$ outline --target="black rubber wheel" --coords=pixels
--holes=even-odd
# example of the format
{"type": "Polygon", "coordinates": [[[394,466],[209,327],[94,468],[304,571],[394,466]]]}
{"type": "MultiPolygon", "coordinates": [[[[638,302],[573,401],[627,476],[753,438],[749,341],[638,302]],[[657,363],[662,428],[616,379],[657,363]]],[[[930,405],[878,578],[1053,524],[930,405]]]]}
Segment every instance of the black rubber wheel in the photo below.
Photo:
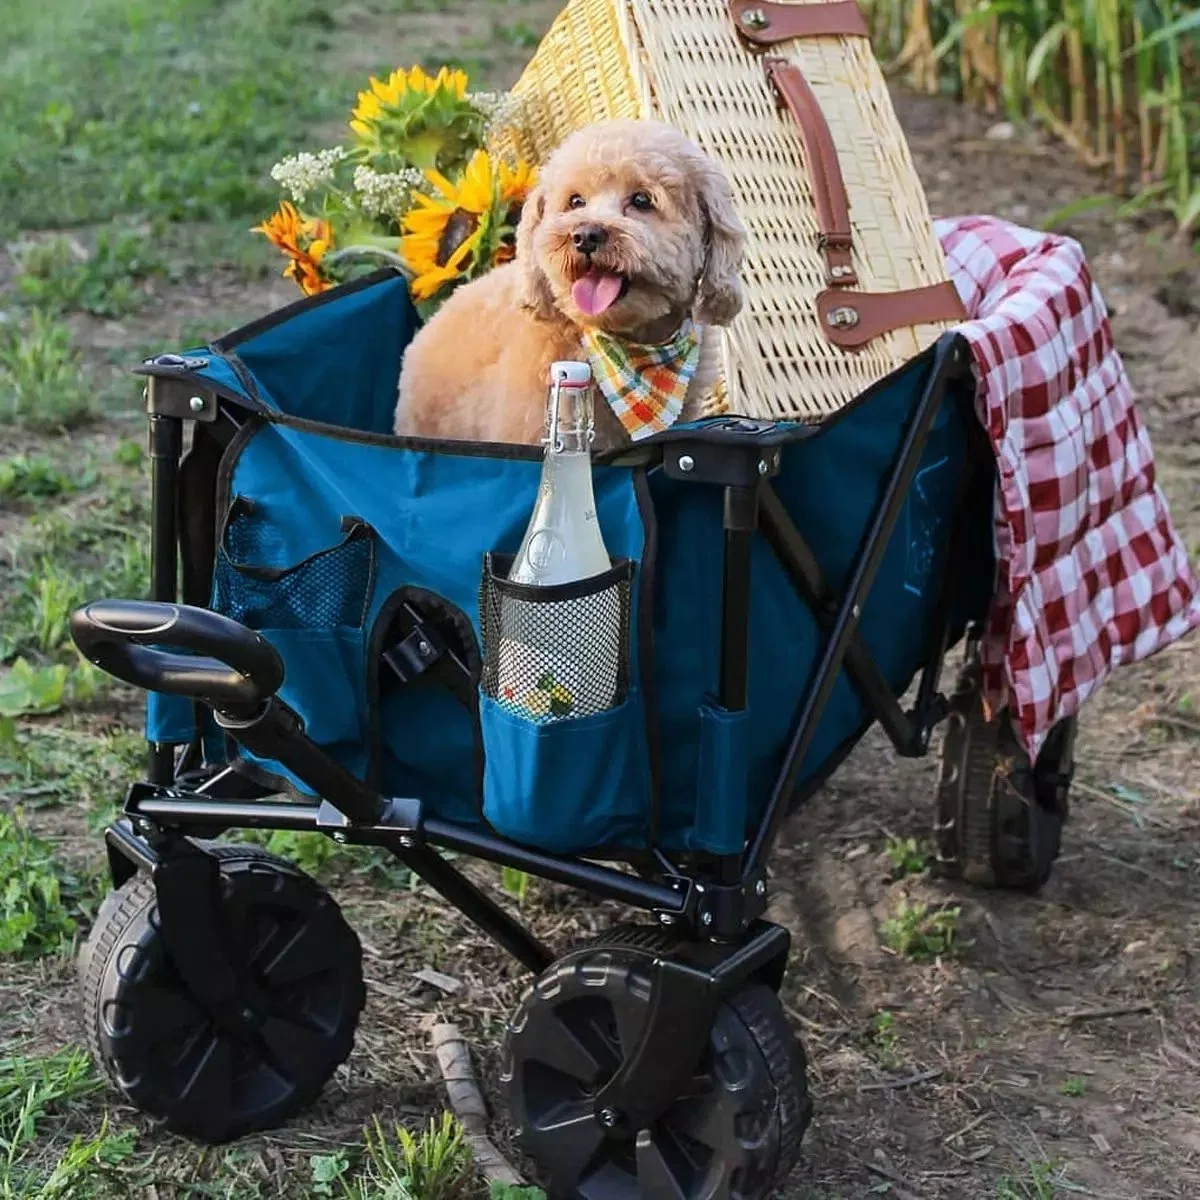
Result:
{"type": "Polygon", "coordinates": [[[1062,832],[1068,816],[1068,787],[1073,764],[1074,718],[1059,723],[1050,733],[1032,768],[1006,711],[989,722],[984,716],[979,663],[973,656],[962,672],[951,700],[942,750],[937,793],[936,837],[940,872],[984,888],[1036,892],[1048,881],[1061,847],[1062,832]]]}
{"type": "Polygon", "coordinates": [[[519,1145],[543,1170],[551,1197],[584,1200],[637,1200],[652,1198],[757,1200],[773,1196],[796,1160],[811,1114],[805,1055],[788,1024],[777,995],[765,984],[750,983],[719,1007],[700,1069],[677,1101],[648,1129],[620,1134],[602,1127],[591,1100],[637,1043],[647,1015],[654,958],[672,942],[652,928],[622,927],[557,961],[528,989],[508,1027],[502,1076],[519,1145]]]}
{"type": "Polygon", "coordinates": [[[325,890],[293,866],[255,846],[208,846],[219,859],[231,952],[254,983],[259,1001],[252,1032],[237,1035],[218,1028],[191,995],[171,962],[161,936],[153,881],[140,873],[106,897],[79,960],[84,1017],[90,1049],[112,1082],[136,1107],[175,1132],[213,1144],[277,1126],[313,1102],[337,1066],[348,1057],[365,997],[359,940],[325,890]]]}

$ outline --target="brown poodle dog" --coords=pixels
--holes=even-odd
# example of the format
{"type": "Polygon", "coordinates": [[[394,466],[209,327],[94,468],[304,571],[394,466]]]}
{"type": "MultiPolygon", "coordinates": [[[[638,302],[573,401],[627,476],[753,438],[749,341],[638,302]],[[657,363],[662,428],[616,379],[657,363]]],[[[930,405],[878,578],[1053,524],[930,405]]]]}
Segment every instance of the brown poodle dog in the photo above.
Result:
{"type": "MultiPolygon", "coordinates": [[[[745,235],[726,179],[718,165],[678,131],[654,121],[613,121],[590,126],[569,137],[541,168],[539,184],[524,203],[515,260],[458,289],[413,340],[405,355],[399,382],[396,433],[408,436],[535,444],[542,438],[549,365],[557,360],[582,358],[581,333],[589,327],[633,344],[655,346],[671,339],[690,316],[701,342],[700,363],[687,388],[679,420],[694,420],[719,375],[719,341],[704,327],[731,323],[744,301],[738,274],[745,235]]],[[[610,447],[629,440],[629,434],[597,392],[596,448],[610,447]]]]}

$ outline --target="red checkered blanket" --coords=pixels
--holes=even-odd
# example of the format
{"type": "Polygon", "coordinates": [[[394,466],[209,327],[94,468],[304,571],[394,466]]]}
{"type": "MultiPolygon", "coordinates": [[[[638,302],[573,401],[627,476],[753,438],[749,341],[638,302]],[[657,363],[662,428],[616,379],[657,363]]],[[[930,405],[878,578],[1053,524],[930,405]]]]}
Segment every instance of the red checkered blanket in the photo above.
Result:
{"type": "Polygon", "coordinates": [[[1133,392],[1113,340],[1107,312],[1078,242],[1031,231],[994,218],[972,216],[935,221],[953,279],[970,317],[959,329],[971,344],[978,386],[977,407],[999,464],[994,533],[997,564],[995,594],[981,648],[986,705],[992,713],[1010,705],[1018,732],[1032,757],[1055,722],[1074,713],[1116,667],[1144,659],[1200,625],[1200,591],[1158,485],[1149,438],[1135,408],[1133,392]]]}

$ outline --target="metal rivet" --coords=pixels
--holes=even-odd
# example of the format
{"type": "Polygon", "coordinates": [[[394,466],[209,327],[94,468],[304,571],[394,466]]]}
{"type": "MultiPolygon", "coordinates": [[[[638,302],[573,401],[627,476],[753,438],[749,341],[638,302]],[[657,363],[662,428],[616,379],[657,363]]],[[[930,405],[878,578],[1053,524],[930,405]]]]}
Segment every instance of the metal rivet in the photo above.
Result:
{"type": "Polygon", "coordinates": [[[338,843],[345,844],[347,840],[346,834],[339,832],[335,832],[332,836],[333,840],[338,843]]]}
{"type": "Polygon", "coordinates": [[[856,309],[846,306],[842,306],[831,311],[827,318],[829,324],[836,328],[851,328],[859,324],[859,315],[856,309]]]}
{"type": "Polygon", "coordinates": [[[399,839],[400,846],[405,849],[412,849],[415,845],[415,841],[413,837],[406,835],[402,835],[399,839]]]}
{"type": "Polygon", "coordinates": [[[682,455],[678,461],[678,467],[681,472],[691,472],[695,466],[694,459],[688,455],[682,455]]]}
{"type": "Polygon", "coordinates": [[[762,9],[750,9],[743,14],[742,21],[743,25],[749,29],[758,31],[766,29],[770,26],[770,19],[762,9]]]}
{"type": "Polygon", "coordinates": [[[701,917],[701,923],[705,926],[711,926],[713,922],[713,917],[711,912],[705,911],[701,917]]]}
{"type": "Polygon", "coordinates": [[[766,476],[769,469],[768,463],[764,460],[760,459],[758,466],[758,473],[762,476],[766,476]]]}
{"type": "Polygon", "coordinates": [[[861,612],[860,606],[856,604],[853,607],[852,611],[852,615],[855,620],[859,619],[861,612]]]}
{"type": "Polygon", "coordinates": [[[192,412],[197,414],[203,412],[205,408],[205,402],[203,398],[199,396],[192,396],[189,400],[189,407],[192,412]]]}
{"type": "Polygon", "coordinates": [[[674,923],[674,917],[666,913],[662,913],[659,918],[661,924],[668,927],[674,923]]]}
{"type": "Polygon", "coordinates": [[[830,268],[830,274],[831,278],[839,279],[849,277],[853,275],[853,268],[843,265],[835,265],[830,268]]]}
{"type": "Polygon", "coordinates": [[[766,893],[766,883],[762,880],[758,880],[755,889],[757,895],[762,898],[766,893]]]}
{"type": "Polygon", "coordinates": [[[418,644],[419,653],[423,656],[430,654],[430,648],[429,643],[421,640],[418,644]]]}
{"type": "Polygon", "coordinates": [[[611,1129],[616,1127],[619,1122],[619,1116],[615,1109],[609,1108],[604,1108],[599,1115],[599,1121],[603,1127],[611,1129]]]}

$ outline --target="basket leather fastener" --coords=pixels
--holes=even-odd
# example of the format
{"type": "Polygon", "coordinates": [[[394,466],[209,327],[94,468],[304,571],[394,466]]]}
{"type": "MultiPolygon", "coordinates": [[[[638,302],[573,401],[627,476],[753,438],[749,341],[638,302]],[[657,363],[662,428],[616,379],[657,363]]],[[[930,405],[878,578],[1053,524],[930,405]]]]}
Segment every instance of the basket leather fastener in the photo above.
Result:
{"type": "Polygon", "coordinates": [[[730,0],[730,12],[741,37],[754,48],[763,48],[797,38],[822,37],[869,37],[869,28],[856,0],[836,0],[832,2],[808,4],[776,3],[771,0],[730,0]]]}
{"type": "Polygon", "coordinates": [[[825,261],[827,288],[817,296],[816,305],[823,337],[843,350],[858,350],[881,335],[903,328],[966,320],[966,311],[954,285],[949,280],[931,286],[888,293],[870,293],[853,290],[858,282],[853,262],[853,239],[848,197],[831,131],[809,82],[797,65],[779,56],[765,57],[764,68],[780,108],[788,111],[798,127],[810,178],[819,229],[817,247],[825,261]]]}

